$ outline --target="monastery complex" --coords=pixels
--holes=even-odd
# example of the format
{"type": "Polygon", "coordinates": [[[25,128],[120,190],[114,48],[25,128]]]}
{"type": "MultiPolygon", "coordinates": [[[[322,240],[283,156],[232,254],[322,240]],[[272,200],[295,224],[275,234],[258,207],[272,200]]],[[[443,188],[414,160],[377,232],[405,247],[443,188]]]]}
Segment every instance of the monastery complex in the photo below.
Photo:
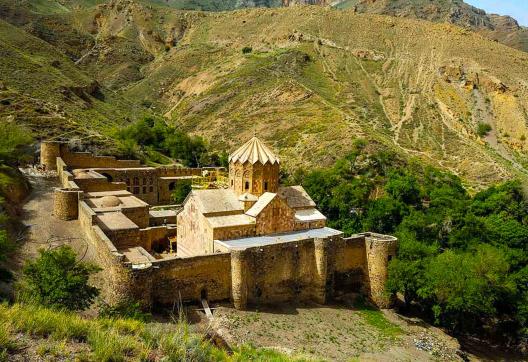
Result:
{"type": "Polygon", "coordinates": [[[41,146],[41,163],[47,170],[56,170],[62,187],[55,190],[53,215],[62,220],[78,220],[81,234],[95,247],[98,262],[104,271],[103,293],[110,303],[134,299],[146,306],[173,305],[181,301],[231,301],[235,308],[243,309],[250,305],[267,304],[291,301],[313,301],[323,304],[333,297],[350,292],[363,293],[381,308],[389,307],[392,298],[384,292],[389,260],[396,254],[397,239],[391,236],[367,233],[346,237],[339,231],[326,226],[326,218],[302,186],[280,186],[279,181],[280,159],[255,136],[229,156],[229,176],[220,183],[220,170],[213,168],[147,167],[134,160],[124,160],[71,151],[65,142],[44,142],[41,146]],[[180,183],[192,183],[205,178],[210,181],[192,189],[182,205],[171,205],[171,195],[180,183]]]}

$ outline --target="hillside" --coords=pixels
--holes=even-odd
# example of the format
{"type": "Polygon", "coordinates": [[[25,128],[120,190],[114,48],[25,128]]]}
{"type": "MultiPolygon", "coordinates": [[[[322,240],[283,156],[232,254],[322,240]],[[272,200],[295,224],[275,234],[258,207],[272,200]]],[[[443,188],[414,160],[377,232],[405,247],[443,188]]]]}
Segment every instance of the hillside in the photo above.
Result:
{"type": "MultiPolygon", "coordinates": [[[[40,50],[60,54],[61,69],[50,66],[50,53],[38,57],[47,61],[32,69],[46,70],[36,82],[25,79],[10,80],[29,58],[23,57],[21,62],[13,62],[13,54],[2,58],[4,84],[34,83],[38,89],[27,86],[36,99],[48,99],[78,116],[76,127],[84,126],[86,134],[140,115],[138,108],[157,112],[185,130],[206,136],[213,148],[228,149],[256,132],[280,151],[288,169],[331,164],[349,150],[354,139],[360,137],[456,173],[474,186],[486,185],[518,174],[526,178],[528,122],[528,54],[507,47],[456,26],[313,7],[238,10],[234,12],[208,13],[177,10],[124,0],[116,0],[87,9],[74,10],[58,15],[41,15],[4,5],[3,17],[18,26],[19,31],[4,22],[3,37],[12,42],[11,33],[29,40],[23,45],[34,43],[40,50]],[[90,85],[94,78],[105,95],[104,102],[90,95],[90,106],[76,98],[67,101],[57,90],[60,82],[90,85]],[[482,137],[478,135],[479,123],[489,124],[492,132],[482,137]]],[[[25,48],[19,42],[9,49],[25,48]]]]}
{"type": "Polygon", "coordinates": [[[118,125],[126,124],[147,112],[99,84],[95,79],[78,68],[70,58],[48,43],[20,29],[0,20],[0,118],[15,121],[20,124],[27,125],[39,138],[61,135],[69,137],[81,136],[85,139],[92,138],[94,142],[107,142],[107,134],[109,130],[118,125]]]}
{"type": "MultiPolygon", "coordinates": [[[[101,72],[103,83],[111,85],[120,80],[120,89],[128,98],[152,104],[168,118],[187,130],[205,135],[215,147],[228,148],[255,132],[274,144],[291,167],[331,163],[346,152],[354,138],[363,137],[450,170],[475,184],[485,184],[509,177],[526,161],[528,55],[496,43],[457,27],[412,20],[365,15],[316,7],[242,10],[230,13],[188,13],[159,8],[149,8],[133,3],[122,9],[115,2],[97,8],[91,15],[83,14],[84,27],[102,41],[113,39],[114,47],[120,49],[117,39],[140,40],[132,43],[152,55],[154,60],[143,65],[135,79],[123,79],[124,73],[101,72]],[[489,123],[493,129],[484,140],[477,135],[478,122],[489,123]],[[242,54],[243,47],[252,47],[252,53],[242,54]]],[[[110,53],[94,52],[92,61],[86,57],[82,65],[88,69],[111,69],[121,63],[110,53]]]]}
{"type": "Polygon", "coordinates": [[[337,3],[336,7],[342,9],[353,9],[358,12],[363,13],[383,14],[392,16],[421,19],[430,21],[451,23],[477,32],[493,40],[524,51],[528,51],[528,28],[520,26],[515,19],[509,16],[502,16],[494,14],[488,14],[482,10],[467,4],[461,0],[452,0],[448,1],[438,0],[380,0],[376,1],[368,0],[345,0],[337,3]]]}

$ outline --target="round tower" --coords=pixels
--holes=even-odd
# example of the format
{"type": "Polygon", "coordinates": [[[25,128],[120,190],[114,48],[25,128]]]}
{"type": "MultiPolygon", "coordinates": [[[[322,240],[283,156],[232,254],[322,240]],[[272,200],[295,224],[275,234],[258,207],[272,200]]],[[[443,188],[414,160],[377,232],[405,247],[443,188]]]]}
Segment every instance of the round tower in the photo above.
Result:
{"type": "Polygon", "coordinates": [[[277,192],[279,185],[279,171],[280,169],[278,157],[265,145],[256,137],[254,137],[229,156],[229,185],[238,195],[249,194],[260,196],[266,192],[277,192]]]}
{"type": "Polygon", "coordinates": [[[365,234],[365,245],[367,258],[368,272],[368,284],[369,288],[368,293],[372,301],[380,308],[389,308],[392,304],[393,300],[392,296],[386,293],[385,288],[388,277],[388,265],[391,259],[395,257],[398,243],[398,239],[392,236],[370,233],[365,234]]]}
{"type": "Polygon", "coordinates": [[[59,219],[64,220],[74,220],[78,218],[78,209],[80,193],[83,192],[79,189],[69,189],[65,188],[61,189],[57,188],[54,192],[53,209],[53,215],[59,219]]]}
{"type": "Polygon", "coordinates": [[[57,166],[56,159],[61,156],[61,142],[49,141],[45,141],[41,143],[40,162],[43,167],[47,170],[56,170],[57,166]]]}

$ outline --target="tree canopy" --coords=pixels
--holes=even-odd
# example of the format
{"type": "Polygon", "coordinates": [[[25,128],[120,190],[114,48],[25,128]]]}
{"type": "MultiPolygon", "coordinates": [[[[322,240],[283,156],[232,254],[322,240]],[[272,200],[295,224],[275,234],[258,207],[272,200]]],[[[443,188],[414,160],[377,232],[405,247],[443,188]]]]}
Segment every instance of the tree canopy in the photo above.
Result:
{"type": "Polygon", "coordinates": [[[459,178],[417,162],[405,162],[396,155],[382,150],[369,150],[365,142],[359,141],[352,152],[329,169],[320,169],[309,172],[297,172],[292,178],[294,182],[300,182],[329,219],[329,226],[343,230],[347,234],[368,231],[393,234],[399,238],[398,256],[390,262],[389,270],[388,291],[403,294],[406,304],[418,306],[436,323],[457,332],[504,334],[512,338],[528,338],[528,200],[519,181],[511,181],[490,187],[472,196],[467,192],[459,178]]]}

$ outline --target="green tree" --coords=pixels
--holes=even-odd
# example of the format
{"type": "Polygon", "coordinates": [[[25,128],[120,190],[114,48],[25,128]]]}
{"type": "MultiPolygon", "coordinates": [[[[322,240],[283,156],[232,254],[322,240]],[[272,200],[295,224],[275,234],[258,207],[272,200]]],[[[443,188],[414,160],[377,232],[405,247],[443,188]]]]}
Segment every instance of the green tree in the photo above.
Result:
{"type": "Polygon", "coordinates": [[[71,310],[83,310],[89,307],[99,293],[98,289],[88,284],[90,276],[101,269],[91,263],[77,262],[75,252],[68,246],[62,246],[53,250],[39,250],[39,256],[36,260],[27,262],[23,269],[22,292],[23,297],[32,300],[49,307],[59,308],[63,308],[71,310]]]}

